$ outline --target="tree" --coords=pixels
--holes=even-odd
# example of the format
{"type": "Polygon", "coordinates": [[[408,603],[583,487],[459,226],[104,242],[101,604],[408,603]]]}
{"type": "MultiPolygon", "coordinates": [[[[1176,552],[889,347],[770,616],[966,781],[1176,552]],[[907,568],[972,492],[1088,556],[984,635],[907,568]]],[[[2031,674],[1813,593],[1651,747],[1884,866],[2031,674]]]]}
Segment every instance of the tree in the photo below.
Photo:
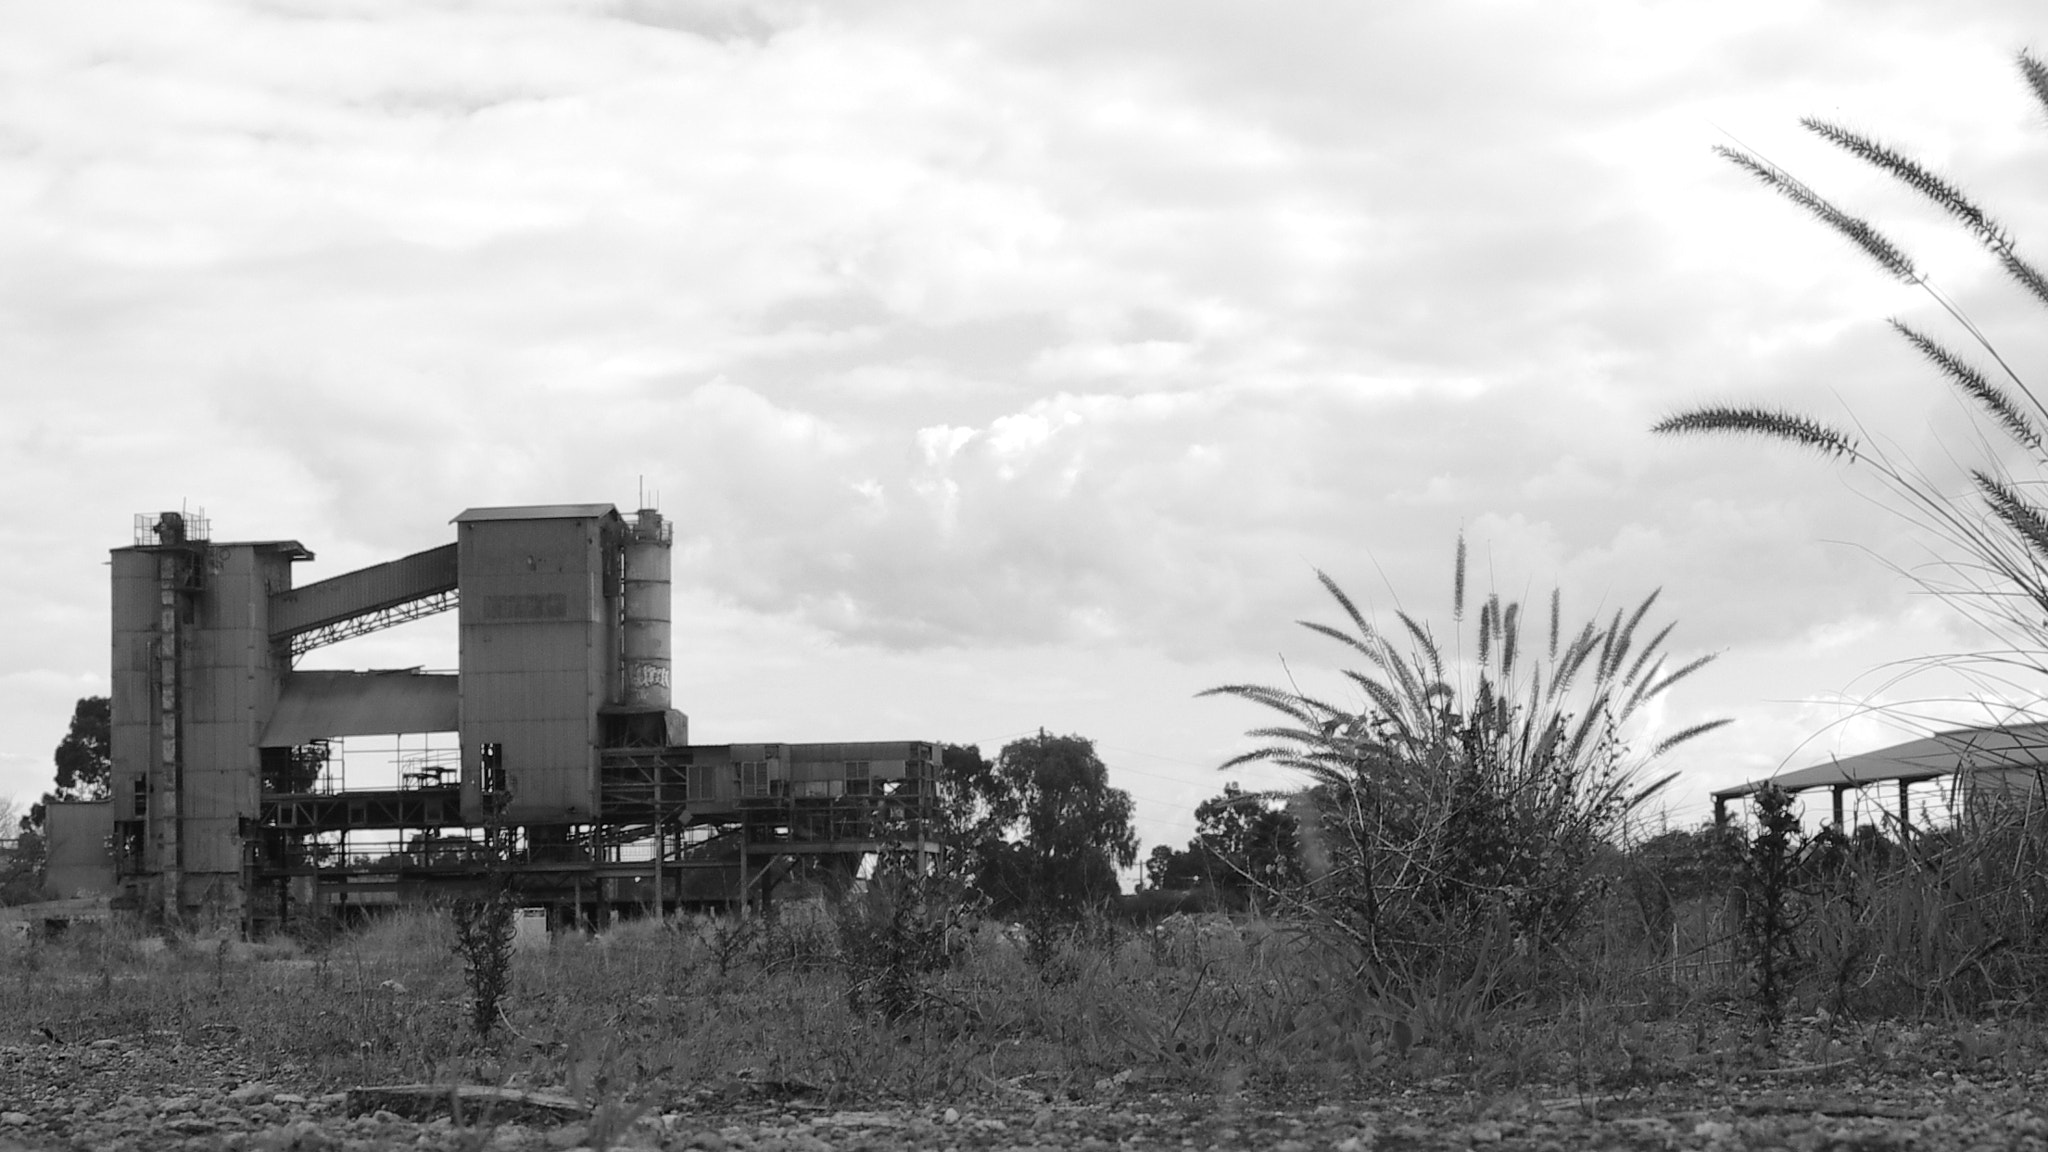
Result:
{"type": "Polygon", "coordinates": [[[0,908],[34,899],[24,889],[24,880],[33,880],[33,872],[24,866],[21,856],[21,843],[14,833],[17,827],[16,806],[12,797],[0,795],[0,908]]]}
{"type": "Polygon", "coordinates": [[[1302,881],[1298,818],[1267,795],[1247,793],[1234,783],[1226,784],[1223,795],[1206,800],[1196,808],[1198,844],[1217,862],[1215,885],[1234,890],[1284,888],[1302,881]]]}
{"type": "Polygon", "coordinates": [[[111,755],[111,701],[107,696],[88,696],[77,701],[67,734],[54,750],[56,788],[36,801],[19,823],[22,831],[40,834],[43,828],[47,805],[54,801],[95,801],[107,799],[110,791],[111,755]]]}
{"type": "Polygon", "coordinates": [[[972,857],[976,885],[990,900],[993,911],[1004,916],[1025,911],[1069,919],[1119,893],[1116,869],[1134,864],[1137,854],[1130,794],[1108,785],[1107,769],[1087,738],[1041,734],[1009,743],[992,764],[973,746],[948,746],[943,755],[944,770],[955,795],[954,834],[972,857]]]}
{"type": "Polygon", "coordinates": [[[1639,635],[1657,594],[1606,622],[1590,621],[1575,633],[1561,631],[1560,594],[1551,594],[1547,648],[1532,652],[1523,642],[1521,606],[1490,595],[1480,606],[1473,660],[1464,647],[1466,544],[1459,538],[1451,603],[1457,642],[1448,654],[1429,627],[1402,611],[1393,635],[1374,626],[1328,574],[1317,575],[1347,617],[1350,629],[1303,621],[1312,632],[1342,644],[1365,665],[1342,670],[1359,699],[1336,703],[1287,688],[1240,684],[1210,689],[1281,713],[1281,722],[1249,733],[1264,743],[1223,766],[1265,762],[1295,769],[1306,778],[1301,836],[1313,880],[1292,907],[1341,932],[1377,958],[1392,948],[1429,956],[1502,919],[1525,942],[1555,942],[1576,926],[1595,889],[1590,865],[1632,812],[1671,778],[1645,779],[1648,766],[1669,750],[1727,722],[1699,723],[1638,750],[1627,729],[1641,708],[1713,659],[1705,655],[1668,670],[1662,648],[1672,624],[1645,640],[1639,635]]]}
{"type": "MultiPolygon", "coordinates": [[[[1672,415],[1653,426],[1659,434],[1757,435],[1809,448],[1874,475],[1890,495],[1893,510],[1945,542],[1953,557],[1910,576],[2006,643],[2005,649],[1964,657],[1995,672],[2016,667],[2033,674],[2048,673],[2048,506],[2034,497],[2048,470],[2044,439],[2048,412],[2039,395],[1949,297],[1937,289],[1906,252],[1867,221],[1850,213],[1774,164],[1739,148],[1719,147],[1717,152],[1845,238],[1891,276],[1928,294],[1992,367],[1987,370],[1918,328],[1893,318],[1890,327],[1962,394],[1984,449],[1963,495],[1946,492],[1923,470],[1814,416],[1764,405],[1707,405],[1672,415]]],[[[1961,226],[2037,304],[2048,308],[2048,275],[2019,255],[2010,233],[1952,183],[1896,149],[1836,125],[1810,117],[1800,121],[1810,132],[1903,183],[1961,226]]],[[[2017,64],[2034,99],[2048,111],[2048,65],[2022,51],[2017,64]]]]}
{"type": "Polygon", "coordinates": [[[1186,849],[1177,849],[1163,844],[1154,846],[1144,863],[1145,885],[1157,891],[1186,891],[1200,887],[1209,882],[1210,877],[1203,867],[1205,860],[1193,843],[1186,849]]]}
{"type": "Polygon", "coordinates": [[[941,748],[941,774],[949,791],[949,801],[940,817],[944,832],[956,845],[971,846],[989,838],[1000,838],[1002,833],[995,819],[996,808],[1007,789],[996,777],[996,764],[983,756],[978,745],[947,745],[941,748]]]}
{"type": "Polygon", "coordinates": [[[1236,782],[1230,782],[1221,795],[1204,800],[1195,810],[1198,830],[1186,849],[1176,850],[1163,845],[1154,848],[1146,866],[1148,884],[1155,889],[1182,890],[1204,888],[1240,894],[1291,887],[1305,879],[1301,861],[1298,818],[1265,794],[1245,792],[1236,782]]]}
{"type": "Polygon", "coordinates": [[[38,832],[28,828],[26,817],[20,821],[21,832],[18,837],[9,834],[16,828],[16,802],[12,797],[0,796],[0,907],[32,902],[45,898],[40,878],[43,856],[42,839],[38,832]]]}
{"type": "Polygon", "coordinates": [[[111,701],[107,696],[88,696],[77,701],[67,734],[54,751],[57,788],[61,798],[73,800],[102,800],[108,797],[111,765],[111,701]]]}

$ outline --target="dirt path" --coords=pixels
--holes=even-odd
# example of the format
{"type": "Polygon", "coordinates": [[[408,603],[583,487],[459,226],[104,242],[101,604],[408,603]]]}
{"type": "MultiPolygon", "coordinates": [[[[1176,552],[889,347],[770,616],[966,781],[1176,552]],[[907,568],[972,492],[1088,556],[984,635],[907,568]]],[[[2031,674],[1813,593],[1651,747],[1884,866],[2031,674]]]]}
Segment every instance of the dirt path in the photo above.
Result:
{"type": "Polygon", "coordinates": [[[492,1123],[483,1117],[408,1119],[384,1109],[351,1116],[351,1095],[294,1086],[289,1071],[250,1069],[226,1045],[192,1044],[172,1036],[73,1044],[59,1039],[0,1047],[0,1152],[22,1149],[207,1149],[338,1152],[391,1148],[525,1150],[601,1147],[801,1152],[971,1149],[1252,1148],[1277,1152],[1365,1152],[1370,1149],[1794,1149],[1800,1152],[1898,1148],[1926,1152],[2048,1148],[2048,1074],[2028,1069],[1983,1075],[1886,1076],[1839,1068],[1799,1084],[1768,1076],[1668,1084],[1594,1097],[1554,1087],[1478,1094],[1447,1080],[1381,1097],[1265,1105],[1177,1088],[1137,1092],[1109,1083],[1080,1099],[1052,1103],[1020,1090],[930,1105],[855,1105],[769,1099],[757,1088],[737,1084],[635,1107],[618,1104],[581,1120],[492,1123]]]}

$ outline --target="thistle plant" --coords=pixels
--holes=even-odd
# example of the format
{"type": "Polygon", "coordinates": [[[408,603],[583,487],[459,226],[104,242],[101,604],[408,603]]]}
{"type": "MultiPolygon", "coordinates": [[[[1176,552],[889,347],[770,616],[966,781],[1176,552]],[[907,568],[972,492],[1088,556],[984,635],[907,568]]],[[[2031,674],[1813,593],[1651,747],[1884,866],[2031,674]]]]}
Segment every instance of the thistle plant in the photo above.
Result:
{"type": "Polygon", "coordinates": [[[1737,886],[1740,902],[1738,940],[1751,983],[1751,994],[1766,1043],[1774,1042],[1792,986],[1807,963],[1800,940],[1810,914],[1800,903],[1802,875],[1815,842],[1803,834],[1791,794],[1778,787],[1766,787],[1756,794],[1757,831],[1743,847],[1737,886]]]}
{"type": "MultiPolygon", "coordinates": [[[[1653,426],[1656,433],[1755,435],[1815,450],[1874,477],[1891,496],[1891,508],[1947,545],[1951,557],[1909,575],[2008,645],[2002,649],[1943,660],[1946,666],[2048,674],[2048,507],[2034,496],[2048,469],[2043,433],[2048,413],[2039,395],[1954,301],[1933,283],[1908,252],[1868,221],[1842,208],[1777,165],[1741,148],[1719,147],[1717,152],[1836,232],[1890,276],[1925,293],[1958,328],[1980,362],[1897,318],[1890,326],[1954,388],[1975,421],[1985,450],[1961,492],[1948,492],[1916,465],[1812,415],[1754,404],[1706,405],[1668,417],[1653,426]]],[[[1805,118],[1800,124],[1822,139],[1903,184],[1963,228],[2035,303],[2048,308],[2048,275],[2020,254],[2011,233],[1957,186],[1893,147],[1823,120],[1805,118]]],[[[2034,100],[2048,111],[2048,66],[2024,51],[2016,60],[2034,100]]]]}
{"type": "Polygon", "coordinates": [[[478,1040],[488,1042],[500,1018],[502,1003],[511,991],[517,903],[509,861],[510,850],[509,835],[502,825],[502,811],[491,801],[486,827],[487,864],[480,891],[455,900],[449,911],[455,932],[454,952],[460,961],[470,996],[469,1003],[472,1027],[478,1040]]]}
{"type": "Polygon", "coordinates": [[[1323,699],[1292,688],[1235,683],[1203,694],[1237,696],[1280,714],[1284,721],[1249,733],[1264,743],[1223,766],[1272,763],[1301,772],[1307,787],[1294,797],[1312,880],[1278,902],[1346,935],[1374,962],[1390,962],[1460,940],[1502,937],[1522,949],[1561,940],[1577,925],[1595,891],[1589,864],[1630,815],[1672,778],[1648,776],[1651,766],[1670,750],[1727,722],[1700,723],[1638,748],[1632,727],[1644,707],[1713,659],[1704,655],[1673,667],[1664,649],[1672,624],[1644,635],[1655,592],[1630,609],[1565,631],[1559,592],[1550,596],[1547,626],[1530,646],[1522,605],[1491,594],[1479,603],[1473,635],[1466,637],[1466,544],[1459,538],[1452,589],[1455,643],[1449,652],[1431,628],[1403,610],[1395,613],[1398,629],[1378,628],[1327,573],[1317,575],[1344,614],[1346,626],[1302,621],[1311,632],[1342,645],[1360,664],[1341,673],[1355,694],[1347,700],[1323,699]]]}

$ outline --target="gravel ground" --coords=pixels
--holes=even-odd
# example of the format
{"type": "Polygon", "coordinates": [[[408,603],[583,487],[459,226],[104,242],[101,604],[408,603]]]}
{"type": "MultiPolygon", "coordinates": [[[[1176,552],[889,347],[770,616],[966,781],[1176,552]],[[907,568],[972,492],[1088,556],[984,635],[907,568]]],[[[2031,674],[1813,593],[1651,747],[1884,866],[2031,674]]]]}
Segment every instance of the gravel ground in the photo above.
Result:
{"type": "Polygon", "coordinates": [[[634,1109],[603,1110],[595,1120],[459,1127],[448,1118],[412,1121],[386,1111],[350,1116],[350,1095],[294,1084],[290,1070],[250,1068],[231,1047],[152,1036],[82,1043],[44,1042],[0,1046],[0,1152],[22,1149],[206,1149],[337,1152],[390,1148],[529,1150],[603,1147],[792,1152],[976,1149],[1253,1148],[1278,1152],[1364,1152],[1368,1149],[1795,1149],[1801,1152],[1896,1148],[1917,1150],[2048,1149],[2048,1073],[2023,1069],[1970,1077],[1946,1072],[1888,1075],[1855,1068],[1830,1070],[1831,1080],[1761,1076],[1677,1082],[1592,1098],[1560,1088],[1476,1094],[1447,1079],[1377,1098],[1264,1104],[1162,1086],[1142,1091],[1108,1081],[1081,1099],[1052,1103],[1023,1091],[931,1105],[836,1105],[762,1098],[757,1088],[736,1084],[634,1109]]]}

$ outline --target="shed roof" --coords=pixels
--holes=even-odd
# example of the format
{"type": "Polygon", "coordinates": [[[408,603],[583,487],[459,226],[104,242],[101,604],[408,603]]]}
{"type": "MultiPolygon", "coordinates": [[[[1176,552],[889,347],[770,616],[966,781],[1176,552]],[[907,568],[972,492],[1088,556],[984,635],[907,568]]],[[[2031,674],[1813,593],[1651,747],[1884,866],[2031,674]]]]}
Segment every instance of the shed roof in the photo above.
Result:
{"type": "Polygon", "coordinates": [[[616,507],[609,503],[571,504],[482,507],[467,509],[453,519],[454,523],[482,521],[549,519],[578,519],[597,518],[616,511],[616,507]]]}
{"type": "Polygon", "coordinates": [[[2048,721],[1989,727],[1955,729],[1851,757],[1832,757],[1821,763],[1713,792],[1716,801],[1748,795],[1771,784],[1791,792],[1834,786],[1859,786],[1882,782],[1926,780],[1960,773],[2048,767],[2048,721]]]}

